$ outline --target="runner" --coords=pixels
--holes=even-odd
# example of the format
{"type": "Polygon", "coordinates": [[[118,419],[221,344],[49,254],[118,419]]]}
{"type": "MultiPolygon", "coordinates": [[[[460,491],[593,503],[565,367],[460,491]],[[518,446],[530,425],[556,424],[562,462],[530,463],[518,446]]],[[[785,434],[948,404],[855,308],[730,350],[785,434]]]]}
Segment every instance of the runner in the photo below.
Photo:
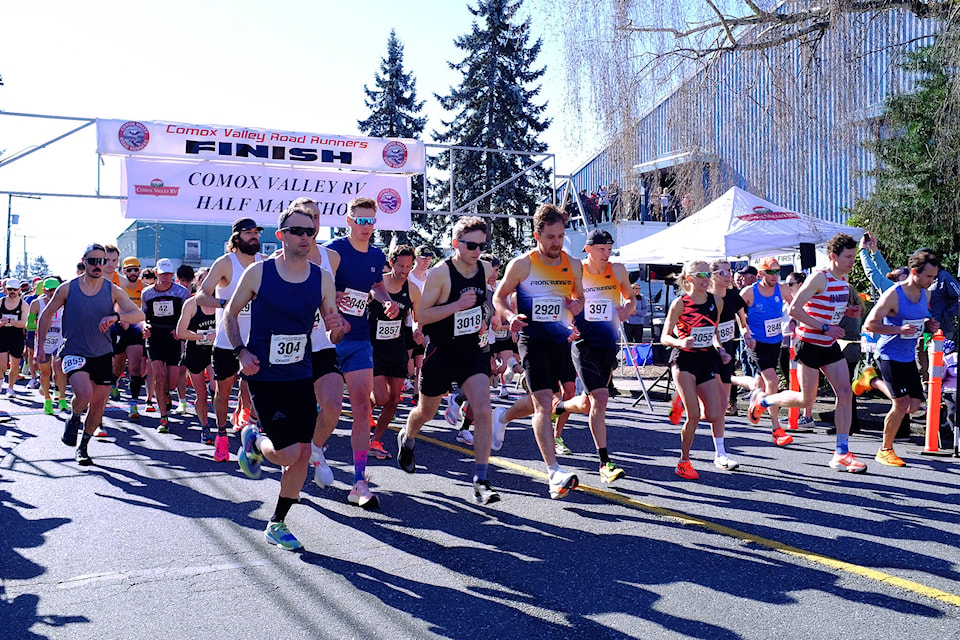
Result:
{"type": "MultiPolygon", "coordinates": [[[[111,335],[114,346],[113,374],[118,380],[125,368],[129,367],[129,384],[130,398],[128,420],[139,420],[138,399],[145,380],[144,344],[143,327],[138,324],[130,325],[120,322],[111,327],[111,335]]],[[[121,280],[123,290],[139,309],[141,305],[141,296],[145,285],[140,279],[141,264],[136,257],[128,257],[123,260],[122,267],[124,276],[121,280]]],[[[119,399],[119,390],[116,383],[111,392],[112,398],[119,399]]]]}
{"type": "MultiPolygon", "coordinates": [[[[144,376],[144,383],[146,390],[146,395],[145,412],[156,412],[156,408],[153,404],[154,391],[153,378],[150,374],[151,366],[148,355],[144,349],[142,369],[144,376]]],[[[154,285],[156,282],[156,274],[154,268],[148,267],[142,269],[140,279],[144,288],[154,285]]]]}
{"type": "Polygon", "coordinates": [[[106,252],[107,262],[104,264],[102,277],[113,284],[119,286],[121,282],[117,269],[119,264],[120,252],[118,247],[112,244],[105,244],[104,247],[106,252]]]}
{"type": "MultiPolygon", "coordinates": [[[[25,340],[24,357],[27,367],[28,389],[36,389],[39,385],[38,377],[39,367],[37,367],[33,357],[34,353],[36,325],[37,315],[30,311],[27,317],[25,340]]],[[[32,309],[33,302],[42,296],[43,288],[43,278],[36,277],[31,281],[30,292],[22,297],[30,310],[32,309]]]]}
{"type": "Polygon", "coordinates": [[[479,260],[480,253],[487,248],[489,230],[485,221],[477,217],[465,216],[458,219],[453,229],[452,245],[456,253],[429,272],[420,303],[420,322],[429,339],[419,382],[419,401],[408,417],[405,427],[398,432],[398,463],[406,473],[414,473],[416,468],[414,450],[417,435],[424,424],[435,415],[442,398],[456,381],[471,406],[476,424],[474,439],[475,469],[473,479],[474,498],[478,504],[488,504],[499,501],[499,494],[493,490],[488,478],[488,466],[492,436],[489,388],[490,358],[482,349],[481,336],[487,329],[483,309],[486,296],[486,282],[492,272],[490,265],[479,260]]]}
{"type": "MultiPolygon", "coordinates": [[[[762,392],[769,394],[776,393],[779,389],[779,380],[776,369],[779,359],[782,341],[783,307],[783,297],[780,291],[779,280],[780,266],[777,260],[771,257],[762,258],[759,266],[760,278],[754,284],[744,288],[740,294],[747,308],[747,319],[749,331],[743,335],[748,349],[753,349],[757,357],[757,368],[762,379],[762,392]]],[[[772,437],[777,446],[785,446],[793,443],[793,438],[784,431],[779,422],[778,408],[772,405],[768,410],[772,425],[772,437]]],[[[789,380],[789,370],[782,372],[789,380]]]]}
{"type": "Polygon", "coordinates": [[[316,424],[317,410],[314,397],[312,361],[309,357],[309,342],[317,305],[322,307],[326,326],[338,331],[341,319],[336,310],[333,282],[322,269],[308,261],[317,231],[310,208],[294,204],[279,217],[276,236],[282,243],[283,255],[254,264],[242,274],[231,298],[225,318],[226,332],[250,389],[264,431],[251,424],[244,428],[238,453],[239,466],[248,477],[258,478],[263,457],[281,467],[280,491],[275,510],[265,530],[265,539],[285,550],[299,549],[303,545],[289,530],[285,522],[288,511],[297,500],[306,478],[311,452],[310,444],[316,424]],[[243,341],[238,317],[246,307],[250,309],[249,340],[243,341]]]}
{"type": "MultiPolygon", "coordinates": [[[[66,377],[63,372],[60,359],[54,356],[48,358],[43,362],[38,362],[40,378],[40,386],[44,399],[44,413],[52,416],[55,412],[50,392],[51,372],[58,391],[58,404],[61,411],[69,410],[66,398],[66,377]]],[[[52,316],[46,337],[44,352],[49,355],[56,354],[62,342],[62,308],[52,316]]],[[[51,277],[42,283],[43,291],[42,295],[31,303],[29,315],[38,318],[45,308],[51,301],[60,282],[57,278],[51,277]]]]}
{"type": "Polygon", "coordinates": [[[150,358],[160,418],[158,429],[158,433],[169,433],[168,408],[171,403],[170,394],[176,387],[180,376],[181,368],[180,363],[183,346],[182,341],[177,338],[176,332],[183,305],[190,297],[189,291],[184,287],[174,282],[174,268],[171,259],[163,258],[158,261],[156,267],[158,283],[142,291],[141,307],[146,317],[144,332],[146,339],[146,348],[150,358]]]}
{"type": "MultiPolygon", "coordinates": [[[[491,344],[491,352],[494,357],[492,364],[493,372],[500,386],[499,397],[505,399],[510,397],[507,385],[512,383],[516,375],[524,373],[518,359],[516,340],[507,323],[502,322],[495,329],[496,319],[491,322],[492,337],[491,344]]],[[[488,290],[489,300],[493,300],[499,279],[501,261],[491,253],[480,257],[491,264],[493,271],[488,281],[488,290]]],[[[499,313],[494,311],[496,318],[502,320],[499,313]]]]}
{"type": "MultiPolygon", "coordinates": [[[[196,290],[195,283],[196,275],[194,269],[190,265],[182,264],[176,268],[176,283],[181,285],[189,292],[191,296],[195,294],[196,290]]],[[[186,368],[181,365],[178,381],[176,386],[178,394],[178,403],[175,413],[179,415],[185,415],[187,412],[187,397],[188,375],[186,368]]],[[[181,355],[181,359],[185,354],[185,348],[181,355]]]]}
{"type": "Polygon", "coordinates": [[[625,472],[610,460],[607,446],[606,421],[606,410],[609,399],[608,385],[618,364],[620,324],[634,312],[635,300],[626,267],[609,261],[614,241],[609,232],[597,229],[590,232],[584,248],[588,258],[582,264],[583,309],[575,318],[580,337],[573,342],[572,353],[577,375],[584,385],[585,393],[571,400],[560,401],[554,409],[554,415],[562,415],[566,412],[586,414],[600,460],[599,474],[602,483],[610,483],[624,476],[625,472]]]}
{"type": "Polygon", "coordinates": [[[401,399],[407,377],[409,356],[402,330],[408,318],[412,318],[414,330],[418,329],[420,290],[407,281],[414,262],[414,248],[408,245],[399,245],[391,251],[388,261],[390,269],[383,277],[384,286],[399,308],[399,315],[392,318],[387,316],[384,306],[375,300],[370,303],[370,338],[373,345],[374,377],[373,404],[381,409],[370,445],[369,453],[380,459],[388,459],[392,456],[383,448],[382,437],[395,415],[401,399]]]}
{"type": "Polygon", "coordinates": [[[37,341],[37,359],[42,363],[49,361],[49,355],[44,352],[47,334],[58,311],[62,308],[63,341],[57,354],[73,390],[72,413],[66,422],[61,440],[68,446],[76,446],[75,459],[82,467],[94,464],[88,453],[88,443],[96,428],[101,424],[103,413],[113,380],[112,369],[113,348],[108,333],[110,326],[118,321],[136,323],[144,320],[144,315],[121,289],[102,278],[103,266],[107,260],[105,248],[98,243],[87,246],[83,256],[84,274],[58,287],[52,299],[44,308],[38,320],[37,341]],[[83,426],[83,435],[77,447],[77,433],[81,426],[81,414],[88,409],[83,426]]]}
{"type": "Polygon", "coordinates": [[[718,342],[717,327],[723,304],[722,297],[709,292],[710,272],[706,261],[691,261],[684,266],[678,281],[683,294],[671,303],[660,339],[665,346],[673,347],[670,359],[675,384],[687,414],[681,432],[681,454],[675,472],[680,478],[696,480],[700,475],[692,466],[689,457],[702,407],[704,420],[710,422],[715,450],[714,464],[718,469],[733,470],[739,466],[725,451],[724,438],[726,402],[718,375],[721,363],[729,362],[730,356],[723,357],[713,345],[718,342]]]}
{"type": "Polygon", "coordinates": [[[367,508],[375,508],[380,504],[370,490],[366,475],[366,469],[370,440],[371,395],[373,391],[373,348],[370,340],[367,308],[370,294],[384,306],[387,319],[395,319],[399,313],[399,306],[390,296],[383,284],[383,269],[387,262],[383,252],[370,244],[376,221],[376,202],[368,198],[354,198],[348,205],[347,223],[349,228],[349,236],[330,241],[326,246],[339,254],[341,260],[335,276],[338,307],[347,317],[352,328],[336,346],[339,363],[345,379],[352,413],[351,443],[354,463],[354,487],[349,497],[352,504],[360,503],[367,508]]]}
{"type": "MultiPolygon", "coordinates": [[[[217,308],[216,333],[213,354],[214,377],[216,384],[214,403],[217,432],[215,439],[214,461],[229,461],[229,447],[227,427],[230,394],[236,381],[240,366],[225,332],[223,311],[235,289],[243,271],[253,263],[262,260],[260,253],[260,235],[263,229],[252,218],[240,218],[233,223],[231,236],[228,242],[228,252],[215,261],[197,296],[197,305],[217,308]]],[[[249,334],[250,310],[245,308],[239,316],[240,335],[245,341],[249,334]]],[[[240,402],[244,402],[246,384],[240,384],[240,402]]]]}
{"type": "MultiPolygon", "coordinates": [[[[511,330],[520,332],[519,349],[532,402],[534,434],[549,475],[549,488],[551,499],[563,498],[579,485],[576,474],[564,472],[556,460],[556,446],[551,419],[554,393],[559,391],[562,383],[569,385],[571,398],[575,376],[569,344],[577,336],[571,315],[582,311],[581,263],[562,251],[567,216],[552,204],[541,204],[535,214],[533,224],[537,248],[510,261],[497,290],[494,302],[497,310],[508,322],[511,330]],[[510,297],[516,291],[517,313],[511,308],[510,297]]],[[[495,421],[493,443],[494,451],[502,445],[507,422],[495,421]]]]}
{"type": "Polygon", "coordinates": [[[797,322],[796,334],[800,340],[795,353],[800,391],[785,391],[768,395],[757,389],[752,394],[748,416],[753,423],[757,423],[765,408],[775,405],[783,408],[811,406],[815,400],[819,382],[818,370],[824,374],[834,390],[836,401],[834,416],[837,442],[834,454],[828,465],[833,469],[855,473],[865,472],[867,467],[849,451],[849,434],[851,419],[852,393],[847,366],[836,340],[844,335],[844,330],[838,326],[846,311],[848,296],[846,277],[856,260],[856,242],[847,234],[836,234],[826,245],[830,266],[810,276],[796,294],[791,305],[790,314],[797,322]]]}
{"type": "Polygon", "coordinates": [[[25,344],[25,329],[29,313],[29,306],[21,297],[20,280],[12,278],[6,281],[6,296],[0,299],[0,395],[8,394],[12,397],[16,392],[15,386],[20,374],[20,363],[23,356],[25,344]],[[9,375],[7,388],[3,388],[3,379],[8,370],[9,363],[9,375]]]}
{"type": "MultiPolygon", "coordinates": [[[[415,253],[414,267],[408,276],[408,280],[422,293],[429,268],[435,256],[434,250],[425,245],[421,245],[416,248],[415,253]]],[[[415,384],[419,379],[422,362],[425,351],[425,338],[419,328],[411,334],[415,344],[410,353],[410,359],[408,363],[408,372],[415,384]]],[[[416,396],[416,390],[413,395],[416,396]]]]}
{"type": "Polygon", "coordinates": [[[917,341],[925,330],[932,333],[939,329],[939,323],[930,317],[930,286],[936,282],[940,266],[939,258],[931,252],[922,250],[911,255],[908,261],[909,274],[907,279],[884,292],[869,314],[863,328],[880,336],[877,346],[877,356],[882,377],[892,391],[892,405],[884,420],[883,443],[875,458],[881,464],[900,467],[907,465],[894,451],[894,439],[905,415],[919,411],[925,399],[923,386],[915,357],[917,341]]]}
{"type": "Polygon", "coordinates": [[[203,375],[211,365],[212,361],[213,344],[216,332],[216,309],[212,307],[205,307],[197,304],[197,296],[191,296],[183,305],[176,330],[176,338],[186,342],[183,356],[180,362],[181,367],[185,368],[189,375],[196,395],[194,406],[201,429],[200,442],[204,444],[215,444],[215,439],[209,425],[207,384],[203,375]]]}

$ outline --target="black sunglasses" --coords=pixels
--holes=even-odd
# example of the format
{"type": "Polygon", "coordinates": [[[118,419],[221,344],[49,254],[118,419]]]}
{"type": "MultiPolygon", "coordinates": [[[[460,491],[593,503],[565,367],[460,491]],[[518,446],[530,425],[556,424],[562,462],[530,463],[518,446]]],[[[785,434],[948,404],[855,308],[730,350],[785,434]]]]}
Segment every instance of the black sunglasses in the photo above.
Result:
{"type": "Polygon", "coordinates": [[[132,267],[130,268],[125,268],[124,271],[128,273],[133,272],[138,272],[141,270],[140,269],[136,267],[132,267]]]}
{"type": "Polygon", "coordinates": [[[482,242],[462,241],[467,250],[472,251],[479,249],[483,251],[487,250],[488,246],[487,242],[482,242]]]}
{"type": "Polygon", "coordinates": [[[293,226],[280,229],[283,232],[287,232],[297,237],[308,236],[312,237],[317,235],[318,229],[315,227],[309,227],[293,226]]]}
{"type": "Polygon", "coordinates": [[[107,261],[107,258],[86,258],[85,261],[88,265],[94,266],[101,265],[105,265],[107,261]]]}

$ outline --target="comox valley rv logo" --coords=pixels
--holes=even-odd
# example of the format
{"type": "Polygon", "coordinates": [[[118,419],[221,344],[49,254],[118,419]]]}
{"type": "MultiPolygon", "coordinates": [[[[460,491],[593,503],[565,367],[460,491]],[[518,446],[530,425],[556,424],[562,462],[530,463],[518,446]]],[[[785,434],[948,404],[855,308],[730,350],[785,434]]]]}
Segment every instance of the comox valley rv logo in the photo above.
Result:
{"type": "Polygon", "coordinates": [[[408,152],[405,144],[398,141],[391,141],[385,145],[382,154],[385,164],[392,168],[399,168],[405,165],[408,157],[408,152]]]}
{"type": "Polygon", "coordinates": [[[147,128],[144,124],[134,121],[129,121],[120,126],[118,133],[118,138],[121,145],[128,151],[141,151],[148,145],[150,136],[147,128]]]}
{"type": "Polygon", "coordinates": [[[151,179],[151,185],[135,185],[135,194],[140,195],[169,196],[177,196],[180,187],[171,187],[165,186],[162,180],[158,178],[151,179]]]}
{"type": "Polygon", "coordinates": [[[397,212],[401,206],[401,196],[395,189],[385,188],[378,193],[376,200],[380,210],[387,214],[392,214],[397,212]]]}
{"type": "Polygon", "coordinates": [[[773,211],[767,207],[763,206],[753,207],[753,213],[736,216],[740,219],[745,221],[768,220],[774,220],[795,219],[800,218],[798,214],[788,211],[773,211]]]}

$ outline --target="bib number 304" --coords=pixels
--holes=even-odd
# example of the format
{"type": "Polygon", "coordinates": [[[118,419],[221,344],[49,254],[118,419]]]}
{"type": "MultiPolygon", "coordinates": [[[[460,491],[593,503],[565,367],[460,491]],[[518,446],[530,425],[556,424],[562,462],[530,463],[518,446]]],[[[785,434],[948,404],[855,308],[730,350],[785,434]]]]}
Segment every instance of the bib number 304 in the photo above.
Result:
{"type": "Polygon", "coordinates": [[[286,365],[298,363],[304,358],[307,341],[307,336],[303,334],[297,335],[289,335],[275,334],[271,336],[269,363],[272,365],[286,365]]]}

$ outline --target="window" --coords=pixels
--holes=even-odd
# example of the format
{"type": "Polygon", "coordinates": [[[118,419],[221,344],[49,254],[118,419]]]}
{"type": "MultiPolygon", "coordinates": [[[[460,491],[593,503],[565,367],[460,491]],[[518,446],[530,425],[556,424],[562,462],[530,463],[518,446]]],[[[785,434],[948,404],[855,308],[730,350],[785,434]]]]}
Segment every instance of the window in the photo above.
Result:
{"type": "Polygon", "coordinates": [[[266,242],[261,244],[261,252],[268,256],[274,253],[278,249],[277,243],[273,242],[266,242]]]}
{"type": "Polygon", "coordinates": [[[183,259],[183,263],[193,266],[199,266],[201,259],[201,240],[186,240],[183,259]]]}

